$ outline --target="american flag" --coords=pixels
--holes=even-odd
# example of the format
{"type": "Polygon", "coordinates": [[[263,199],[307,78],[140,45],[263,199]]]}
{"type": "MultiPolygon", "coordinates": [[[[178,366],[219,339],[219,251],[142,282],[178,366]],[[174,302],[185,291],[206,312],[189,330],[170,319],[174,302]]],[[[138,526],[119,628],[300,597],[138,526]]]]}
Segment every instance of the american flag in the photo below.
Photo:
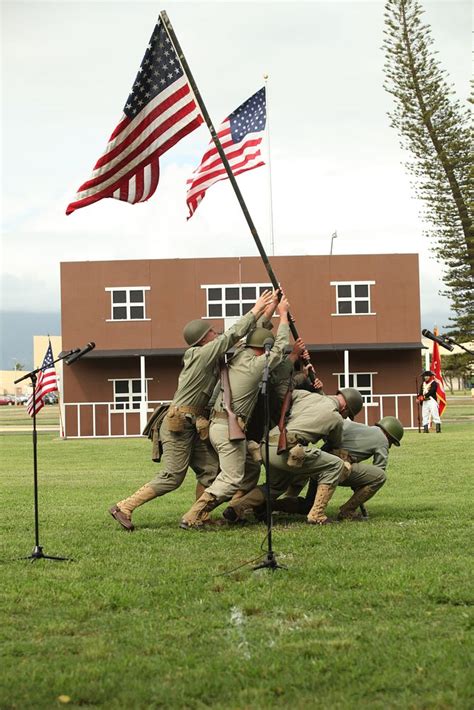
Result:
{"type": "MultiPolygon", "coordinates": [[[[264,164],[259,147],[263,137],[266,123],[266,112],[265,89],[264,87],[248,99],[224,120],[217,133],[234,175],[238,175],[244,172],[258,167],[264,164]]],[[[205,195],[207,189],[216,182],[228,177],[223,164],[214,143],[212,142],[202,159],[201,163],[187,182],[188,190],[186,199],[189,210],[188,219],[192,216],[205,195]]]]}
{"type": "Polygon", "coordinates": [[[56,373],[53,361],[54,360],[50,341],[39,374],[38,372],[35,394],[35,401],[33,401],[33,394],[29,397],[27,404],[27,410],[30,417],[38,413],[44,405],[44,396],[48,393],[58,390],[56,373]]]}
{"type": "Polygon", "coordinates": [[[123,116],[111,136],[105,151],[95,165],[91,178],[80,187],[73,201],[68,206],[65,214],[70,214],[77,209],[109,197],[132,203],[144,202],[154,194],[159,180],[159,157],[203,122],[192,92],[175,51],[160,18],[149,43],[143,60],[123,110],[123,116]]]}

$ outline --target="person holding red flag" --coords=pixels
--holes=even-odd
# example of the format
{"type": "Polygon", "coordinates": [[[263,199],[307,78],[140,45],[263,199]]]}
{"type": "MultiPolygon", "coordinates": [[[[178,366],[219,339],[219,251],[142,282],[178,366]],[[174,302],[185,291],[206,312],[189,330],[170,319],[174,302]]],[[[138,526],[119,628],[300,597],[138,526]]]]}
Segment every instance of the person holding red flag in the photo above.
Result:
{"type": "MultiPolygon", "coordinates": [[[[436,428],[436,433],[441,433],[441,416],[446,406],[446,397],[443,385],[441,370],[441,362],[438,343],[434,341],[432,356],[430,365],[431,369],[422,373],[423,380],[418,397],[418,401],[422,402],[422,407],[423,425],[424,433],[429,433],[430,420],[434,421],[436,428]]],[[[438,335],[436,327],[433,334],[438,335]]]]}

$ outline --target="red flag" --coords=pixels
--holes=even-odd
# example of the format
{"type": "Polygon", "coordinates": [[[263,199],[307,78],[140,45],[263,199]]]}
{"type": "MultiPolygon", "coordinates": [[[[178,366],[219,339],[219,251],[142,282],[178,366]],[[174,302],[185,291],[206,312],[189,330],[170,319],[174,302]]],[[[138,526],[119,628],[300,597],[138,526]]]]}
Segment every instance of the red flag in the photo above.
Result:
{"type": "MultiPolygon", "coordinates": [[[[441,360],[439,352],[439,346],[437,342],[433,342],[433,346],[432,357],[430,367],[431,371],[433,372],[438,386],[437,389],[437,398],[440,416],[442,415],[447,405],[441,370],[441,360]]],[[[433,331],[434,335],[438,336],[438,329],[434,327],[433,331]]]]}
{"type": "Polygon", "coordinates": [[[47,393],[58,390],[56,373],[54,365],[51,343],[49,343],[40,372],[38,373],[35,391],[35,399],[33,402],[33,393],[29,398],[27,404],[27,410],[29,415],[37,414],[44,405],[44,398],[47,393]]]}
{"type": "Polygon", "coordinates": [[[105,198],[113,198],[134,203],[147,201],[154,193],[159,182],[159,157],[203,122],[191,89],[172,44],[160,19],[156,25],[135,81],[125,104],[120,122],[112,134],[102,157],[97,161],[90,179],[80,187],[73,201],[67,207],[66,214],[105,198]]]}
{"type": "MultiPolygon", "coordinates": [[[[226,118],[216,132],[233,173],[236,176],[246,171],[256,168],[265,164],[262,158],[260,148],[266,124],[266,107],[265,88],[262,88],[248,99],[226,118]]],[[[188,189],[186,201],[189,209],[188,219],[193,215],[206,193],[207,189],[215,183],[228,177],[227,173],[213,141],[211,141],[208,149],[204,155],[200,164],[195,170],[192,177],[187,181],[188,189]]]]}

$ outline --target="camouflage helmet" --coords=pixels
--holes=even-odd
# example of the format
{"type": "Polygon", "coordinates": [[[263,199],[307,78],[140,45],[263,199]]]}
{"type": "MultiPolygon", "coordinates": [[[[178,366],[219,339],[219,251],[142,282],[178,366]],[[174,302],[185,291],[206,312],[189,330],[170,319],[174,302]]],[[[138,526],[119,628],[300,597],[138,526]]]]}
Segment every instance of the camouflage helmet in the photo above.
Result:
{"type": "Polygon", "coordinates": [[[189,346],[193,346],[197,345],[200,341],[212,328],[212,326],[208,324],[210,323],[200,319],[196,319],[187,323],[183,330],[183,335],[184,339],[189,346]]]}
{"type": "Polygon", "coordinates": [[[351,417],[355,417],[361,410],[363,406],[363,400],[362,396],[359,391],[354,388],[350,387],[344,388],[338,390],[337,394],[341,394],[345,400],[351,417]]]}
{"type": "Polygon", "coordinates": [[[263,348],[266,340],[272,340],[272,345],[275,339],[272,333],[268,329],[261,327],[256,327],[248,336],[246,342],[246,346],[259,348],[263,348]]]}
{"type": "Polygon", "coordinates": [[[387,435],[392,442],[397,446],[400,446],[400,442],[404,434],[404,430],[403,426],[400,421],[396,417],[390,416],[386,416],[376,423],[376,426],[380,427],[387,435]]]}

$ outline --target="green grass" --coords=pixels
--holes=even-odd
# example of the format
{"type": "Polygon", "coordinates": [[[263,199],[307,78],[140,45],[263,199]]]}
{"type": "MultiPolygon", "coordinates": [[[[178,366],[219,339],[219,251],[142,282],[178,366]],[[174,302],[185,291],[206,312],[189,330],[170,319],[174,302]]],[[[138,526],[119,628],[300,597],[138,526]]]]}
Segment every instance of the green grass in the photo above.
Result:
{"type": "MultiPolygon", "coordinates": [[[[32,427],[32,419],[28,413],[26,406],[22,405],[17,405],[13,406],[7,405],[0,407],[0,427],[4,428],[27,427],[32,427]]],[[[46,405],[41,409],[37,415],[37,427],[57,427],[59,430],[60,418],[59,405],[46,405]]]]}
{"type": "MultiPolygon", "coordinates": [[[[473,708],[472,667],[472,495],[473,425],[446,424],[441,435],[407,432],[400,449],[392,450],[387,484],[368,506],[371,517],[369,524],[343,524],[314,529],[299,519],[279,518],[274,530],[274,547],[287,570],[253,572],[251,565],[223,574],[260,554],[265,529],[258,525],[200,533],[181,531],[176,524],[193,497],[194,482],[191,472],[181,490],[146,505],[135,512],[136,532],[123,532],[107,513],[107,507],[151,478],[157,468],[150,460],[149,442],[140,439],[63,441],[54,434],[39,434],[40,540],[46,554],[72,556],[74,562],[24,561],[34,545],[31,436],[21,434],[0,436],[2,469],[1,564],[2,580],[1,608],[0,709],[59,708],[59,695],[69,696],[71,708],[215,708],[219,709],[302,708],[473,708]]],[[[328,510],[335,512],[348,493],[339,488],[328,510]]]]}

